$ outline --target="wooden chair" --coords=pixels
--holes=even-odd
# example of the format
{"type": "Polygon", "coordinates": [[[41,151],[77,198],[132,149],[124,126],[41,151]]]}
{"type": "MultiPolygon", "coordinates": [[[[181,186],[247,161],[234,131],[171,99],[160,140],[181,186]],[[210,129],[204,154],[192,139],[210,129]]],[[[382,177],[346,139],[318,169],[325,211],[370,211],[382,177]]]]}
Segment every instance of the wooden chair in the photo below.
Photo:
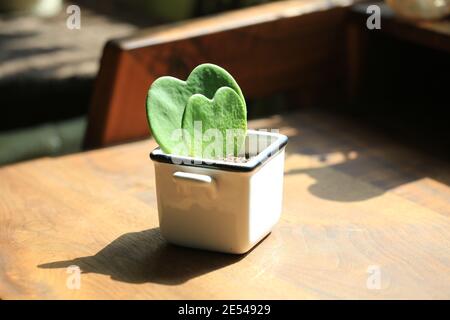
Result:
{"type": "Polygon", "coordinates": [[[281,1],[189,21],[155,27],[126,38],[108,42],[105,47],[93,96],[85,142],[85,148],[95,148],[137,139],[148,136],[149,132],[145,112],[145,100],[148,88],[155,79],[164,75],[171,75],[184,80],[196,65],[209,62],[223,66],[236,78],[247,98],[260,98],[279,92],[302,92],[304,100],[312,105],[321,101],[341,99],[345,90],[345,18],[349,1],[333,2],[322,0],[281,1]]]}

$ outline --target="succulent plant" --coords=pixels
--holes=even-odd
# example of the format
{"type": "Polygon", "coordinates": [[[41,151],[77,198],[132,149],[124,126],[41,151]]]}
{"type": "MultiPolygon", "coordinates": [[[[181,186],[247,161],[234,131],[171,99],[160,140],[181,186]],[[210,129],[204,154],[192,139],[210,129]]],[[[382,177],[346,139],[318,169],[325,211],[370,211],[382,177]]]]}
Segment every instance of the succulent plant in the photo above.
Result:
{"type": "Polygon", "coordinates": [[[165,153],[187,155],[198,157],[225,156],[231,153],[236,154],[244,143],[247,127],[247,116],[245,100],[237,83],[227,71],[220,67],[213,64],[203,64],[196,67],[185,81],[169,76],[161,77],[154,81],[148,92],[147,99],[147,115],[150,128],[155,139],[165,153]],[[180,139],[173,138],[175,132],[182,132],[181,140],[185,147],[180,149],[180,139]],[[201,131],[202,140],[200,144],[194,142],[194,137],[198,137],[201,131]],[[230,141],[227,141],[227,130],[232,133],[228,138],[232,137],[232,147],[230,150],[230,141]],[[218,133],[222,137],[217,137],[218,133]]]}

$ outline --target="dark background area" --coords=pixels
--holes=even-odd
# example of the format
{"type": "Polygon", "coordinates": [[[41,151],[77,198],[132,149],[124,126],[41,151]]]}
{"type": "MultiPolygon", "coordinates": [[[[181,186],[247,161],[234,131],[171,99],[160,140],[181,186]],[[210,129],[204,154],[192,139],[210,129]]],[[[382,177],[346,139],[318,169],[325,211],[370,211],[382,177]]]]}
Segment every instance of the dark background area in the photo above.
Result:
{"type": "Polygon", "coordinates": [[[364,122],[375,130],[384,132],[392,137],[410,145],[417,146],[426,151],[448,158],[450,147],[450,120],[449,116],[450,100],[450,57],[448,53],[418,45],[379,33],[372,32],[368,43],[367,52],[368,58],[363,70],[364,76],[360,85],[361,91],[354,102],[344,107],[340,106],[332,106],[333,112],[341,112],[364,122]]]}

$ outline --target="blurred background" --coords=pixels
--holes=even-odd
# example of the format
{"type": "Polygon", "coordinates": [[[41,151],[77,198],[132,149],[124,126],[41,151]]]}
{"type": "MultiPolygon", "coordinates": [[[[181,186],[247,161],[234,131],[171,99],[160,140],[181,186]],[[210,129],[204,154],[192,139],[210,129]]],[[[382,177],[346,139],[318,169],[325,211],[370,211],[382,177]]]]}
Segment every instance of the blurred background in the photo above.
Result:
{"type": "Polygon", "coordinates": [[[42,156],[57,155],[80,151],[85,130],[90,99],[103,48],[107,40],[128,35],[142,28],[163,24],[266,2],[268,0],[224,0],[220,1],[198,0],[170,0],[166,1],[136,0],[63,1],[59,0],[0,0],[0,96],[2,115],[0,119],[0,165],[42,156]],[[82,29],[69,31],[66,26],[67,15],[66,8],[71,4],[77,4],[82,10],[82,29]]]}
{"type": "MultiPolygon", "coordinates": [[[[107,40],[131,35],[145,28],[257,5],[271,1],[267,0],[163,0],[104,0],[92,1],[84,0],[67,2],[60,0],[0,0],[0,104],[2,114],[0,118],[0,165],[46,156],[54,156],[81,151],[83,143],[95,80],[99,67],[103,48],[107,40]],[[68,15],[66,8],[72,4],[78,5],[82,10],[81,30],[68,30],[66,23],[68,15]]],[[[450,66],[449,51],[426,47],[410,41],[402,41],[376,33],[371,40],[365,78],[361,81],[366,85],[352,102],[338,104],[326,103],[322,105],[303,99],[292,107],[321,108],[365,122],[370,127],[392,133],[394,137],[430,151],[445,154],[449,147],[449,119],[446,114],[450,103],[450,66]]],[[[390,0],[385,10],[389,14],[396,14],[402,19],[431,19],[443,21],[443,32],[450,34],[448,15],[450,6],[448,0],[390,0]]],[[[291,110],[282,94],[249,102],[249,117],[253,118],[291,110]]],[[[311,3],[315,0],[304,0],[311,3]]]]}

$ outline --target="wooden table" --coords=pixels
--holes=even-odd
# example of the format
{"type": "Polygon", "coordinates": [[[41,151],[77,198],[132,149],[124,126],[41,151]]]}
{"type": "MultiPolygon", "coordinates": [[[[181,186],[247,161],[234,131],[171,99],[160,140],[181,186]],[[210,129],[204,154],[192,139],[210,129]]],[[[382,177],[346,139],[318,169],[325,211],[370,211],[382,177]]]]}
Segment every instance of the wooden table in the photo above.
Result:
{"type": "Polygon", "coordinates": [[[237,256],[181,248],[167,244],[159,235],[153,166],[147,155],[156,144],[149,140],[58,158],[47,158],[0,168],[0,299],[29,298],[147,298],[151,299],[180,298],[376,298],[450,298],[450,166],[393,142],[388,137],[372,134],[346,120],[314,111],[251,122],[253,128],[279,128],[290,137],[287,153],[285,175],[284,208],[281,220],[270,235],[247,255],[237,256]],[[80,290],[67,285],[72,264],[82,269],[80,290]]]}

